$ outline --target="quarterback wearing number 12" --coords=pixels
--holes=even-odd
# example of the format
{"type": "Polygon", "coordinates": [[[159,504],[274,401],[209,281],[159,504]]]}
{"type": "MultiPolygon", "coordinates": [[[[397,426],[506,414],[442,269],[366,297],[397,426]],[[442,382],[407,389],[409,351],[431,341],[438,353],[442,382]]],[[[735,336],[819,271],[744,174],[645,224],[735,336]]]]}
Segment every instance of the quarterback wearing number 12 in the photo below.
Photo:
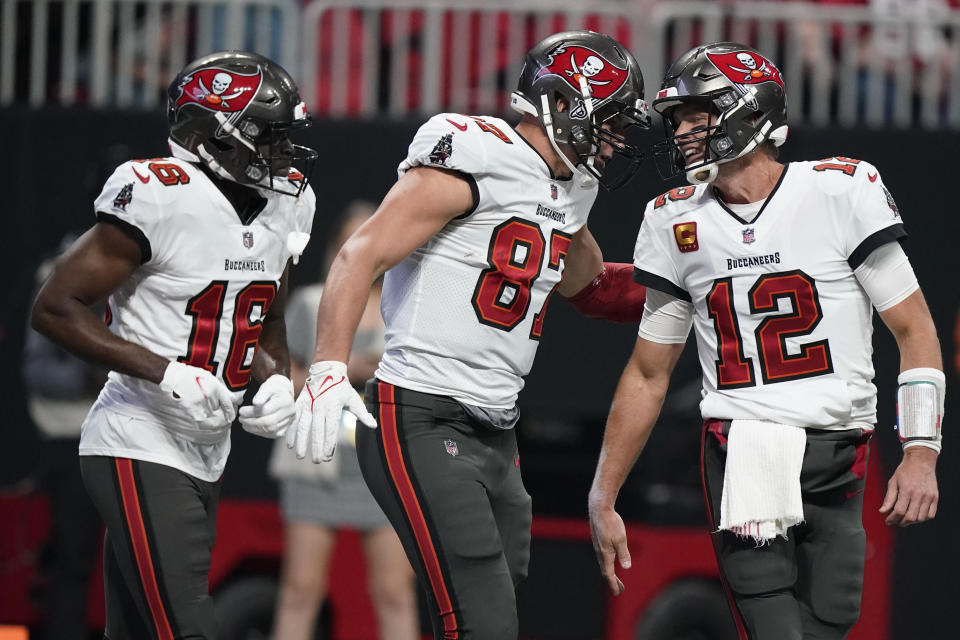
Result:
{"type": "Polygon", "coordinates": [[[934,518],[939,500],[935,471],[943,410],[944,378],[936,330],[901,242],[906,232],[898,209],[872,164],[846,157],[782,164],[775,157],[787,134],[785,83],[776,66],[757,51],[732,42],[697,47],[680,57],[668,71],[653,106],[663,116],[668,136],[657,148],[667,157],[669,173],[685,172],[690,185],[667,192],[648,203],[635,248],[635,279],[649,288],[637,343],[615,393],[589,503],[594,542],[603,573],[615,595],[625,588],[614,568],[630,566],[624,524],[614,509],[617,494],[657,418],[671,374],[692,325],[702,367],[703,477],[716,554],[742,640],[837,640],[844,637],[859,617],[866,546],[861,518],[868,442],[875,428],[877,402],[871,346],[873,308],[893,334],[899,347],[898,432],[905,451],[880,507],[890,525],[904,526],[934,518]]]}

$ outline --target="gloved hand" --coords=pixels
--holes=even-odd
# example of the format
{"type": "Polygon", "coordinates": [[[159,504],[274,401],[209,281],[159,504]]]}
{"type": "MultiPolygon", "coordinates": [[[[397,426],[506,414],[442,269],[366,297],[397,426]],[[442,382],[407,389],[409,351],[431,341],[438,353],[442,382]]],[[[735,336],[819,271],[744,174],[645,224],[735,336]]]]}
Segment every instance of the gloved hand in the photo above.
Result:
{"type": "Polygon", "coordinates": [[[244,430],[255,435],[267,438],[280,438],[296,418],[296,405],[294,397],[292,380],[280,374],[274,374],[264,381],[253,398],[251,405],[241,407],[239,411],[239,421],[244,430]]]}
{"type": "Polygon", "coordinates": [[[236,412],[230,392],[225,385],[207,370],[173,361],[165,369],[164,376],[159,385],[160,389],[169,394],[171,401],[182,409],[184,413],[202,429],[220,429],[231,424],[236,416],[236,412]]]}
{"type": "Polygon", "coordinates": [[[329,461],[333,455],[336,445],[343,411],[348,411],[356,415],[360,422],[371,428],[377,428],[376,420],[366,409],[360,396],[353,388],[348,380],[346,363],[334,361],[315,362],[310,368],[309,376],[296,402],[297,408],[296,428],[287,429],[286,445],[295,449],[297,457],[303,459],[306,455],[308,443],[312,444],[311,457],[314,463],[329,461]]]}

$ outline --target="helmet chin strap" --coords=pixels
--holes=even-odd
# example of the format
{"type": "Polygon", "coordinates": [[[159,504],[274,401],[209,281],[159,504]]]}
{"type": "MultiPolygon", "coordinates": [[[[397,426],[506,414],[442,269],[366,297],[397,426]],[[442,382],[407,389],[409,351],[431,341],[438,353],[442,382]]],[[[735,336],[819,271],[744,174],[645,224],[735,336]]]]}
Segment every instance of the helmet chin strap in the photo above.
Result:
{"type": "MultiPolygon", "coordinates": [[[[238,181],[224,169],[202,145],[198,145],[197,153],[196,155],[177,143],[172,139],[168,137],[168,144],[173,157],[191,162],[201,162],[210,168],[217,175],[223,178],[236,182],[238,181]]],[[[269,175],[258,183],[250,184],[244,186],[261,187],[271,191],[287,195],[298,196],[299,194],[292,191],[288,191],[271,186],[269,175]]]]}
{"type": "Polygon", "coordinates": [[[719,162],[714,162],[707,165],[691,169],[686,172],[686,179],[692,184],[704,184],[713,182],[717,178],[719,170],[719,162]]]}
{"type": "Polygon", "coordinates": [[[558,143],[555,138],[552,123],[552,117],[549,105],[549,100],[547,94],[541,94],[541,104],[542,122],[552,147],[563,162],[571,171],[573,175],[580,176],[581,184],[586,187],[592,187],[597,181],[595,177],[587,171],[572,163],[567,156],[560,148],[558,143]]]}
{"type": "Polygon", "coordinates": [[[594,111],[592,97],[592,91],[585,75],[579,74],[579,82],[581,94],[587,114],[587,121],[591,128],[591,133],[590,137],[591,149],[585,164],[591,180],[595,183],[600,174],[599,170],[595,168],[595,158],[597,153],[599,153],[599,148],[595,141],[592,130],[593,124],[592,116],[594,111]]]}
{"type": "Polygon", "coordinates": [[[216,174],[221,177],[234,182],[238,182],[227,170],[220,165],[212,155],[207,152],[202,144],[197,146],[197,153],[205,164],[216,174]]]}

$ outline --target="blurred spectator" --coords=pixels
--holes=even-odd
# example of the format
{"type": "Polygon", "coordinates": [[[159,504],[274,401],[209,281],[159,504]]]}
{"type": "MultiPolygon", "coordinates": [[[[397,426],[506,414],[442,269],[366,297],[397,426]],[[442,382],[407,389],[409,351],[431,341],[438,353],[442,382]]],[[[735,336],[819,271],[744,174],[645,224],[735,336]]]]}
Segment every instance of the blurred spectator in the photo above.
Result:
{"type": "MultiPolygon", "coordinates": [[[[281,484],[281,507],[285,525],[285,555],[273,634],[276,640],[307,640],[312,637],[318,610],[327,590],[327,581],[338,528],[348,528],[362,531],[372,603],[377,616],[381,640],[412,640],[419,636],[414,574],[395,532],[369,492],[360,472],[354,440],[355,425],[345,423],[333,461],[316,465],[308,459],[298,460],[282,439],[277,440],[270,463],[270,472],[281,484]]],[[[287,331],[291,364],[291,376],[298,394],[314,356],[317,311],[323,284],[314,284],[292,292],[286,311],[287,331]]],[[[348,375],[352,384],[362,392],[365,381],[372,377],[384,348],[384,325],[380,313],[380,286],[378,282],[370,291],[348,362],[348,375]]],[[[375,210],[369,203],[356,202],[348,207],[327,249],[323,274],[343,243],[375,210]]]]}
{"type": "MultiPolygon", "coordinates": [[[[212,5],[212,50],[230,50],[230,36],[227,32],[230,22],[229,11],[239,9],[243,48],[276,60],[283,60],[282,47],[285,35],[283,28],[283,16],[280,9],[267,5],[250,4],[241,9],[231,7],[232,2],[212,5]],[[259,50],[257,46],[258,32],[264,25],[269,36],[266,50],[259,50]]],[[[290,4],[300,7],[300,0],[287,0],[290,4]]]]}
{"type": "MultiPolygon", "coordinates": [[[[869,6],[869,19],[873,25],[864,24],[858,32],[857,71],[857,118],[864,119],[871,96],[870,87],[872,70],[878,70],[880,75],[883,119],[887,122],[893,118],[896,95],[897,71],[906,65],[909,76],[909,90],[912,95],[912,119],[916,118],[916,104],[925,92],[935,91],[936,97],[925,96],[944,104],[950,89],[950,79],[956,64],[957,42],[946,29],[938,24],[948,18],[952,10],[960,8],[960,0],[818,0],[819,4],[869,6]],[[932,85],[922,81],[929,74],[934,81],[932,85]]],[[[834,70],[834,65],[829,62],[831,54],[825,41],[826,31],[811,23],[802,36],[808,67],[823,63],[822,69],[834,70]]],[[[834,25],[834,37],[839,44],[844,37],[838,25],[834,25]]]]}
{"type": "Polygon", "coordinates": [[[860,63],[858,114],[863,116],[869,96],[868,80],[871,67],[878,65],[883,71],[884,120],[892,119],[893,114],[896,71],[898,66],[908,64],[912,93],[916,98],[929,89],[921,80],[926,72],[938,79],[935,89],[938,102],[945,96],[955,62],[956,46],[935,23],[949,15],[952,0],[866,0],[877,23],[862,43],[860,63]]]}
{"type": "MultiPolygon", "coordinates": [[[[49,499],[51,530],[41,555],[40,572],[44,580],[43,611],[44,637],[50,640],[85,640],[89,635],[87,624],[87,597],[90,578],[96,563],[101,522],[83,486],[77,457],[81,425],[106,378],[106,372],[77,358],[28,327],[25,336],[23,373],[30,416],[44,439],[43,489],[49,499]]],[[[64,236],[58,254],[43,261],[36,272],[35,290],[39,288],[52,270],[58,256],[76,239],[73,233],[64,236]]]]}

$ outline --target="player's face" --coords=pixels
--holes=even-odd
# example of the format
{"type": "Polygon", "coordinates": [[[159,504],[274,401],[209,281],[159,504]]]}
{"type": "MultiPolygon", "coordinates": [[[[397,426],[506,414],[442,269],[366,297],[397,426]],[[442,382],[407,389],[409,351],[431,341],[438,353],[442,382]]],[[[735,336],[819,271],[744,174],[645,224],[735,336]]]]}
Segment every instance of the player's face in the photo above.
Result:
{"type": "Polygon", "coordinates": [[[634,122],[623,116],[618,115],[608,119],[602,124],[601,128],[606,131],[615,135],[618,138],[612,142],[606,137],[602,141],[598,152],[594,161],[595,166],[602,169],[606,163],[611,159],[614,153],[615,149],[624,149],[627,129],[634,122]]]}
{"type": "Polygon", "coordinates": [[[292,165],[294,148],[292,143],[288,137],[284,136],[275,136],[272,140],[268,140],[258,144],[258,149],[262,156],[269,159],[271,170],[274,176],[282,176],[286,175],[292,165]]]}
{"type": "Polygon", "coordinates": [[[713,118],[709,109],[702,105],[687,103],[676,107],[671,115],[676,134],[677,144],[683,154],[686,165],[690,166],[703,160],[706,150],[706,131],[712,123],[713,118]]]}
{"type": "MultiPolygon", "coordinates": [[[[614,147],[606,137],[600,144],[600,148],[593,160],[594,165],[600,170],[613,156],[614,147]]],[[[622,118],[611,118],[605,122],[600,128],[622,138],[626,127],[622,121],[622,118]]],[[[624,147],[624,143],[614,143],[621,149],[624,147]]]]}

